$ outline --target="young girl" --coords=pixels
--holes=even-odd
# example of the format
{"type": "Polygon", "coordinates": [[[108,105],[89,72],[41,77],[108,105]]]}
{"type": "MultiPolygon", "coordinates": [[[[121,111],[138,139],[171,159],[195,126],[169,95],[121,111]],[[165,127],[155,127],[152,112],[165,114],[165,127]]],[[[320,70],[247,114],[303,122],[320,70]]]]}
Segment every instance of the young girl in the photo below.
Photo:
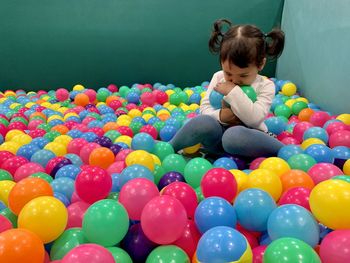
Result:
{"type": "Polygon", "coordinates": [[[192,119],[183,126],[170,142],[176,151],[200,143],[209,151],[219,153],[222,149],[228,153],[251,157],[272,156],[277,154],[278,150],[284,145],[268,132],[264,120],[268,113],[275,93],[274,83],[268,79],[258,74],[265,66],[267,58],[276,58],[281,54],[284,47],[284,33],[277,28],[266,34],[253,25],[233,25],[227,20],[219,20],[215,22],[209,44],[210,51],[219,54],[222,70],[214,74],[208,87],[207,92],[201,103],[200,110],[201,115],[192,119]],[[209,102],[209,95],[214,90],[224,95],[221,109],[214,109],[209,102]],[[241,85],[251,85],[255,91],[258,98],[253,103],[241,89],[241,85]],[[225,24],[230,27],[224,34],[221,29],[225,24]]]}

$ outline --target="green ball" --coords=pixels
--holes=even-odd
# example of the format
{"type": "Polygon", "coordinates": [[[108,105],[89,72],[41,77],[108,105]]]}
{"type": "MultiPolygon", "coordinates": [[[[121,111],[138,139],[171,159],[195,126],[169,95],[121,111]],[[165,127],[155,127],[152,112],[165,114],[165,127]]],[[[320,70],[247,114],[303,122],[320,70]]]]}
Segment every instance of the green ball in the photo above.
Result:
{"type": "Polygon", "coordinates": [[[184,176],[186,180],[186,182],[194,188],[200,187],[200,183],[205,173],[209,170],[213,168],[212,164],[210,162],[203,158],[198,157],[189,161],[185,167],[184,174],[184,176]]]}
{"type": "Polygon", "coordinates": [[[181,97],[178,93],[173,93],[175,94],[170,95],[169,102],[174,105],[177,106],[182,102],[182,98],[181,97]]]}
{"type": "Polygon", "coordinates": [[[128,253],[124,250],[118,247],[108,247],[107,250],[109,250],[111,253],[116,262],[129,263],[133,263],[132,259],[131,258],[128,253]]]}
{"type": "Polygon", "coordinates": [[[129,220],[127,212],[125,208],[118,202],[114,200],[109,199],[105,199],[97,202],[93,204],[89,207],[85,213],[83,220],[82,227],[84,234],[89,241],[103,246],[113,246],[122,240],[126,234],[128,230],[129,224],[129,220]]]}
{"type": "Polygon", "coordinates": [[[112,192],[108,195],[107,199],[109,199],[117,201],[119,200],[119,193],[117,192],[112,192]]]}
{"type": "Polygon", "coordinates": [[[57,131],[53,131],[55,130],[48,132],[44,135],[44,138],[48,139],[50,142],[54,141],[55,138],[61,135],[62,134],[57,131]]]}
{"type": "Polygon", "coordinates": [[[97,92],[96,97],[99,103],[100,102],[106,102],[106,99],[109,97],[110,93],[106,90],[101,90],[97,92]]]}
{"type": "Polygon", "coordinates": [[[85,116],[87,117],[91,117],[96,119],[97,120],[101,120],[101,116],[95,112],[90,112],[85,116]]]}
{"type": "Polygon", "coordinates": [[[291,156],[287,161],[291,169],[295,169],[302,170],[305,172],[309,172],[308,171],[311,167],[317,163],[315,159],[309,155],[305,154],[298,154],[291,156]]]}
{"type": "Polygon", "coordinates": [[[292,112],[292,111],[288,106],[284,104],[281,104],[277,106],[276,107],[274,111],[274,114],[277,116],[282,116],[288,118],[291,116],[292,112]]]}
{"type": "Polygon", "coordinates": [[[157,129],[158,133],[159,133],[161,129],[165,126],[165,122],[159,121],[156,122],[152,125],[157,129]]]}
{"type": "Polygon", "coordinates": [[[295,238],[285,238],[281,238],[273,241],[267,248],[264,253],[263,262],[266,263],[290,263],[294,262],[303,263],[322,263],[319,257],[312,247],[300,240],[295,238]]]}
{"type": "Polygon", "coordinates": [[[51,125],[43,123],[37,126],[39,127],[36,128],[41,129],[42,129],[46,131],[47,132],[49,132],[51,129],[52,128],[51,125]]]}
{"type": "Polygon", "coordinates": [[[140,130],[143,126],[144,125],[140,122],[131,122],[129,126],[129,127],[133,132],[133,134],[135,134],[139,133],[140,130]]]}
{"type": "Polygon", "coordinates": [[[26,125],[28,125],[28,121],[22,117],[16,117],[12,119],[11,119],[10,123],[17,121],[17,122],[21,122],[26,125]]]}
{"type": "Polygon", "coordinates": [[[303,101],[299,101],[295,102],[292,106],[292,111],[294,115],[298,115],[300,112],[302,110],[306,108],[308,108],[308,104],[303,101]]]}
{"type": "Polygon", "coordinates": [[[12,176],[8,171],[1,169],[0,170],[0,181],[7,180],[13,181],[13,177],[12,176]]]}
{"type": "Polygon", "coordinates": [[[159,182],[163,175],[166,173],[163,167],[157,164],[155,164],[154,167],[154,172],[153,170],[154,177],[154,181],[157,186],[159,182]]]}
{"type": "Polygon", "coordinates": [[[119,89],[119,93],[121,96],[121,97],[125,98],[127,94],[130,90],[130,88],[126,86],[121,86],[119,89]]]}
{"type": "Polygon", "coordinates": [[[183,176],[185,170],[186,162],[182,155],[176,154],[171,154],[167,156],[166,156],[162,162],[162,165],[165,171],[166,172],[175,171],[181,173],[183,176]]]}
{"type": "Polygon", "coordinates": [[[0,211],[0,215],[2,215],[6,217],[12,224],[13,228],[17,228],[17,216],[13,213],[12,212],[7,206],[5,209],[4,207],[4,209],[0,211]]]}
{"type": "Polygon", "coordinates": [[[53,243],[50,252],[50,256],[51,260],[59,260],[63,258],[66,254],[74,248],[82,244],[89,243],[87,239],[85,237],[83,232],[81,228],[72,228],[65,230],[53,243]]]}
{"type": "Polygon", "coordinates": [[[34,117],[30,118],[31,122],[33,120],[41,120],[45,122],[46,121],[45,118],[44,118],[41,116],[32,116],[34,117]]]}
{"type": "Polygon", "coordinates": [[[182,249],[177,246],[173,245],[166,245],[164,246],[160,246],[154,249],[149,255],[146,260],[146,263],[173,263],[177,262],[186,263],[190,263],[190,260],[188,256],[182,249]]]}
{"type": "Polygon", "coordinates": [[[180,93],[179,91],[179,97],[180,95],[181,102],[186,104],[187,103],[189,98],[187,94],[185,92],[181,91],[180,93]]]}
{"type": "Polygon", "coordinates": [[[45,173],[41,172],[37,172],[39,173],[35,173],[29,176],[35,178],[40,178],[48,182],[49,183],[51,183],[53,180],[53,178],[49,175],[45,173]]]}
{"type": "Polygon", "coordinates": [[[178,93],[182,92],[182,89],[178,87],[176,87],[172,90],[176,93],[178,93]]]}
{"type": "Polygon", "coordinates": [[[153,91],[149,88],[144,88],[141,90],[141,94],[145,93],[146,92],[151,92],[153,91]]]}
{"type": "Polygon", "coordinates": [[[205,199],[204,195],[203,195],[201,187],[200,186],[195,189],[195,190],[198,201],[198,203],[205,199]]]}
{"type": "Polygon", "coordinates": [[[246,95],[250,98],[253,103],[256,102],[257,99],[257,95],[253,87],[251,86],[242,86],[241,88],[246,95]]]}
{"type": "Polygon", "coordinates": [[[173,148],[172,145],[166,142],[163,142],[161,141],[156,143],[153,150],[153,154],[154,154],[162,161],[169,155],[175,153],[173,148]]]}
{"type": "Polygon", "coordinates": [[[119,131],[114,130],[110,130],[108,131],[103,135],[111,139],[113,143],[120,135],[121,137],[121,133],[117,132],[119,131]]]}
{"type": "Polygon", "coordinates": [[[5,120],[7,119],[1,118],[0,119],[0,123],[7,127],[9,125],[9,121],[5,120]]]}

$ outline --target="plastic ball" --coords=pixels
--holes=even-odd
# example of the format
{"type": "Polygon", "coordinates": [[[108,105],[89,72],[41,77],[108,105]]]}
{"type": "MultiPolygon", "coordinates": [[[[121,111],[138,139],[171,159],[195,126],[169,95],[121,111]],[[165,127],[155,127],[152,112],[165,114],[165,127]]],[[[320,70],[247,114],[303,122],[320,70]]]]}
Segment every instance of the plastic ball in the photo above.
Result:
{"type": "Polygon", "coordinates": [[[261,169],[265,169],[273,171],[278,175],[280,176],[290,170],[290,168],[287,162],[284,160],[280,158],[276,157],[270,157],[266,159],[265,159],[260,163],[259,168],[261,169]]]}
{"type": "Polygon", "coordinates": [[[291,96],[295,94],[297,90],[297,88],[295,84],[291,82],[286,82],[286,83],[282,85],[281,90],[282,94],[284,94],[286,96],[291,96]]]}
{"type": "Polygon", "coordinates": [[[337,146],[345,146],[350,148],[350,130],[341,130],[331,134],[329,140],[329,145],[332,149],[333,148],[337,146]]]}
{"type": "Polygon", "coordinates": [[[82,263],[86,262],[101,263],[115,263],[115,261],[111,253],[105,248],[96,244],[83,244],[74,248],[66,254],[62,260],[61,259],[61,263],[82,263]]]}
{"type": "Polygon", "coordinates": [[[167,125],[160,129],[159,135],[162,140],[167,142],[171,140],[175,135],[178,129],[175,126],[171,125],[167,125]]]}
{"type": "Polygon", "coordinates": [[[302,170],[306,172],[314,165],[317,163],[315,159],[309,155],[305,154],[298,154],[294,155],[288,159],[288,163],[291,168],[291,169],[295,169],[302,170]]]}
{"type": "Polygon", "coordinates": [[[92,151],[89,156],[89,164],[92,165],[100,167],[104,169],[108,168],[114,161],[115,157],[113,152],[109,149],[104,147],[100,147],[93,150],[92,151]]]}
{"type": "Polygon", "coordinates": [[[301,187],[296,187],[288,189],[283,193],[283,194],[279,200],[278,204],[281,205],[289,204],[293,204],[301,206],[310,211],[311,211],[309,201],[309,199],[311,191],[309,188],[301,187]]]}
{"type": "Polygon", "coordinates": [[[339,263],[348,262],[350,259],[350,253],[348,248],[350,247],[350,230],[335,230],[325,236],[321,243],[319,252],[322,262],[327,263],[339,263]]]}
{"type": "Polygon", "coordinates": [[[343,175],[343,173],[341,169],[334,165],[329,163],[317,163],[309,169],[308,173],[314,182],[316,186],[316,184],[318,184],[323,181],[328,180],[335,176],[339,175],[343,175]]]}
{"type": "Polygon", "coordinates": [[[142,165],[146,167],[151,171],[154,171],[154,162],[152,156],[147,152],[143,150],[137,150],[130,153],[126,156],[125,162],[127,166],[130,166],[135,164],[142,165]]]}
{"type": "Polygon", "coordinates": [[[222,106],[223,95],[220,93],[214,90],[212,90],[209,95],[209,101],[211,105],[214,109],[220,109],[222,106]]]}
{"type": "Polygon", "coordinates": [[[152,152],[155,145],[154,138],[153,140],[152,136],[146,133],[137,133],[133,138],[131,144],[131,148],[135,150],[144,150],[148,152],[152,152]]]}
{"type": "Polygon", "coordinates": [[[152,182],[154,181],[154,177],[151,171],[146,167],[142,165],[136,164],[134,164],[127,167],[121,172],[120,179],[120,187],[122,187],[129,181],[136,178],[145,178],[151,181],[152,182]]]}

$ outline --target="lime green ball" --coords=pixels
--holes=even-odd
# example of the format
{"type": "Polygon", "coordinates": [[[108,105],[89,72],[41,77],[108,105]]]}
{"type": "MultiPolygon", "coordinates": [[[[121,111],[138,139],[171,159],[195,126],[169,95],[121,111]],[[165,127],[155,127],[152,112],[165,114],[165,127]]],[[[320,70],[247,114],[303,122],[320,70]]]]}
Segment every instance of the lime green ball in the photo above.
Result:
{"type": "Polygon", "coordinates": [[[204,195],[203,194],[200,186],[196,188],[195,189],[196,194],[198,201],[198,203],[205,199],[204,195]]]}
{"type": "Polygon", "coordinates": [[[180,95],[181,102],[186,104],[187,103],[189,98],[187,94],[185,92],[181,91],[180,93],[179,91],[179,97],[180,95]]]}
{"type": "Polygon", "coordinates": [[[306,108],[308,108],[308,104],[303,101],[298,101],[294,103],[292,107],[292,111],[294,115],[298,115],[300,112],[302,110],[306,108]]]}
{"type": "Polygon", "coordinates": [[[13,177],[12,176],[8,171],[1,169],[0,170],[0,181],[7,180],[13,181],[13,177]]]}
{"type": "Polygon", "coordinates": [[[281,104],[277,106],[276,107],[274,111],[274,114],[277,116],[282,116],[288,118],[291,116],[292,112],[290,108],[286,105],[285,104],[281,104]]]}
{"type": "Polygon", "coordinates": [[[107,97],[111,94],[106,90],[99,90],[96,95],[97,100],[100,102],[106,102],[107,97]]]}
{"type": "Polygon", "coordinates": [[[129,127],[133,132],[133,134],[135,134],[139,133],[140,130],[143,126],[144,125],[140,122],[131,122],[129,126],[129,127]]]}
{"type": "Polygon", "coordinates": [[[172,262],[190,262],[190,260],[188,256],[182,249],[177,246],[173,245],[164,245],[156,248],[151,252],[147,258],[146,263],[172,262]]]}
{"type": "Polygon", "coordinates": [[[37,126],[39,127],[36,128],[41,129],[42,129],[46,131],[47,132],[49,132],[51,129],[52,128],[51,125],[43,123],[37,126]]]}
{"type": "Polygon", "coordinates": [[[126,98],[127,93],[130,91],[130,88],[126,86],[121,86],[119,89],[119,93],[121,97],[126,98]]]}
{"type": "Polygon", "coordinates": [[[55,130],[48,132],[43,136],[51,142],[53,142],[55,138],[61,135],[62,134],[57,131],[53,131],[55,130]]]}
{"type": "Polygon", "coordinates": [[[182,98],[181,97],[178,93],[173,93],[175,94],[170,95],[169,102],[174,105],[177,106],[182,102],[182,98]]]}
{"type": "Polygon", "coordinates": [[[308,171],[311,167],[317,163],[315,159],[309,155],[305,154],[298,154],[291,156],[287,161],[291,169],[295,169],[302,170],[305,172],[309,172],[308,171]]]}
{"type": "Polygon", "coordinates": [[[158,121],[154,123],[153,126],[157,129],[158,133],[159,133],[161,129],[165,126],[165,123],[161,121],[158,121]]]}
{"type": "Polygon", "coordinates": [[[37,172],[39,173],[35,173],[29,176],[35,178],[40,178],[48,182],[49,183],[51,183],[53,180],[53,178],[49,175],[43,172],[37,172]]]}
{"type": "Polygon", "coordinates": [[[124,250],[118,247],[109,247],[106,249],[110,251],[112,255],[115,260],[115,262],[131,263],[133,262],[131,258],[128,253],[124,250]]]}
{"type": "Polygon", "coordinates": [[[154,167],[154,172],[153,170],[155,184],[158,185],[158,184],[160,180],[166,172],[165,171],[163,167],[157,164],[155,164],[154,167]]]}
{"type": "Polygon", "coordinates": [[[121,133],[117,132],[119,131],[114,130],[110,130],[108,131],[103,135],[109,138],[114,142],[120,135],[121,137],[121,133]]]}
{"type": "Polygon", "coordinates": [[[187,164],[185,167],[184,172],[184,176],[186,180],[186,182],[194,188],[200,187],[200,183],[205,173],[209,170],[213,168],[212,164],[207,160],[203,158],[197,157],[198,158],[191,159],[187,164]]]}
{"type": "Polygon", "coordinates": [[[0,123],[7,127],[9,125],[9,121],[5,120],[7,119],[1,118],[0,119],[0,123]]]}
{"type": "Polygon", "coordinates": [[[7,206],[5,209],[4,207],[4,209],[0,211],[0,215],[2,215],[6,217],[12,224],[13,227],[16,228],[17,228],[17,216],[13,213],[12,212],[7,206]]]}
{"type": "Polygon", "coordinates": [[[174,150],[171,144],[168,144],[170,143],[159,141],[161,142],[156,143],[153,150],[153,154],[154,154],[162,161],[169,155],[174,154],[174,150]]]}
{"type": "Polygon", "coordinates": [[[257,100],[257,95],[255,91],[252,86],[242,86],[241,88],[246,95],[250,98],[253,103],[257,100]]]}

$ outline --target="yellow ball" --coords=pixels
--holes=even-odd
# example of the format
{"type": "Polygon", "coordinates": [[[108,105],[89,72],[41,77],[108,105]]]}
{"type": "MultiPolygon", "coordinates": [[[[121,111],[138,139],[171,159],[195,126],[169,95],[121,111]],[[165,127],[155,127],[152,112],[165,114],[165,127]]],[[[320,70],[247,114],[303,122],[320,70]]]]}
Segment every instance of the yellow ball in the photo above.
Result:
{"type": "Polygon", "coordinates": [[[46,108],[50,108],[51,106],[52,105],[48,102],[44,102],[40,104],[42,105],[41,106],[45,107],[46,108]]]}
{"type": "Polygon", "coordinates": [[[306,139],[306,140],[302,142],[301,147],[304,150],[308,148],[310,146],[316,144],[321,144],[326,145],[323,141],[317,138],[310,138],[306,139]]]}
{"type": "Polygon", "coordinates": [[[194,92],[191,90],[186,90],[185,92],[188,96],[189,98],[194,92]]]}
{"type": "Polygon", "coordinates": [[[231,169],[230,172],[232,173],[236,180],[237,184],[237,189],[239,193],[247,188],[248,180],[248,175],[244,172],[240,170],[236,169],[231,169]]]}
{"type": "Polygon", "coordinates": [[[127,144],[129,148],[130,146],[131,148],[131,144],[132,138],[126,135],[121,135],[123,136],[120,136],[117,138],[116,139],[114,142],[115,143],[121,142],[127,144]]]}
{"type": "Polygon", "coordinates": [[[265,169],[273,171],[279,176],[283,175],[285,173],[291,169],[288,163],[284,160],[280,158],[276,157],[270,157],[264,160],[263,160],[259,166],[260,169],[265,169]]]}
{"type": "Polygon", "coordinates": [[[75,113],[71,112],[68,113],[64,115],[64,120],[68,119],[70,117],[78,117],[79,119],[79,115],[75,113]]]}
{"type": "Polygon", "coordinates": [[[168,107],[170,104],[170,102],[167,102],[163,104],[164,107],[168,107]]]}
{"type": "Polygon", "coordinates": [[[206,94],[206,91],[204,91],[200,93],[201,98],[204,98],[206,94]]]}
{"type": "Polygon", "coordinates": [[[53,142],[61,144],[65,146],[66,147],[67,147],[69,143],[73,138],[67,135],[61,135],[59,136],[58,136],[55,138],[53,142]]]}
{"type": "Polygon", "coordinates": [[[56,111],[58,111],[58,110],[61,106],[61,105],[57,103],[53,103],[55,104],[52,104],[51,108],[56,111]]]}
{"type": "Polygon", "coordinates": [[[190,110],[194,111],[198,109],[200,106],[197,104],[192,103],[192,105],[191,103],[189,107],[190,109],[190,110]]]}
{"type": "Polygon", "coordinates": [[[147,122],[150,120],[148,119],[150,119],[154,117],[155,116],[149,113],[145,114],[141,117],[147,122]]]}
{"type": "Polygon", "coordinates": [[[11,109],[13,109],[18,106],[21,106],[21,104],[17,103],[13,103],[8,107],[11,109]]]}
{"type": "Polygon", "coordinates": [[[117,123],[118,126],[129,126],[131,122],[130,120],[122,119],[118,119],[116,123],[117,123]]]}
{"type": "Polygon", "coordinates": [[[282,193],[282,184],[278,175],[273,171],[259,168],[259,169],[254,170],[249,174],[248,179],[248,187],[246,188],[256,188],[261,189],[269,193],[274,200],[277,201],[280,197],[282,193]]]}
{"type": "Polygon", "coordinates": [[[55,142],[51,142],[46,145],[45,145],[44,149],[52,151],[56,156],[63,156],[68,153],[67,152],[66,147],[62,144],[55,142]]]}
{"type": "Polygon", "coordinates": [[[159,110],[157,113],[157,117],[158,116],[163,114],[170,115],[169,111],[164,109],[161,109],[163,110],[159,110]]]}
{"type": "MultiPolygon", "coordinates": [[[[59,107],[61,108],[57,109],[57,111],[63,114],[65,114],[65,112],[69,109],[65,107],[59,107]]],[[[66,120],[65,117],[64,120],[66,120]]]]}
{"type": "Polygon", "coordinates": [[[349,159],[344,163],[343,167],[343,171],[345,175],[349,175],[350,177],[350,159],[349,159]]]}
{"type": "Polygon", "coordinates": [[[133,118],[137,117],[142,116],[142,112],[140,110],[136,109],[131,109],[128,113],[128,117],[129,115],[132,119],[133,118]]]}
{"type": "Polygon", "coordinates": [[[156,164],[160,166],[161,164],[161,162],[159,158],[157,158],[159,157],[153,154],[151,154],[152,158],[153,158],[154,164],[156,164]]]}
{"type": "Polygon", "coordinates": [[[296,99],[297,102],[301,101],[307,103],[308,105],[309,101],[309,100],[303,97],[298,97],[300,98],[296,98],[296,99]]]}
{"type": "Polygon", "coordinates": [[[176,93],[172,90],[166,90],[165,92],[169,97],[173,94],[176,93]]]}
{"type": "Polygon", "coordinates": [[[175,109],[176,108],[178,107],[176,106],[171,104],[166,108],[170,111],[171,111],[175,109]]]}
{"type": "Polygon", "coordinates": [[[74,86],[73,89],[75,91],[81,91],[85,89],[85,87],[83,85],[79,84],[78,84],[74,86]]]}
{"type": "Polygon", "coordinates": [[[48,196],[42,196],[33,199],[24,206],[19,214],[18,219],[18,227],[26,229],[31,231],[38,235],[44,243],[48,243],[58,238],[62,234],[65,229],[67,223],[68,217],[67,210],[63,203],[54,197],[48,196]]]}
{"type": "Polygon", "coordinates": [[[8,205],[8,198],[9,194],[12,189],[16,184],[15,182],[8,180],[2,180],[4,181],[0,181],[0,201],[2,201],[7,207],[8,205]]]}
{"type": "Polygon", "coordinates": [[[14,96],[16,96],[16,93],[12,91],[7,91],[4,93],[5,97],[14,96]]]}
{"type": "Polygon", "coordinates": [[[122,115],[118,117],[118,120],[123,120],[132,121],[132,118],[130,116],[126,115],[122,115]]]}
{"type": "Polygon", "coordinates": [[[153,172],[154,170],[154,161],[152,155],[147,152],[143,150],[136,150],[127,155],[126,159],[125,160],[126,165],[128,166],[136,164],[142,165],[146,167],[153,172]]]}
{"type": "Polygon", "coordinates": [[[103,106],[107,104],[104,102],[98,102],[96,105],[96,107],[103,106]]]}
{"type": "Polygon", "coordinates": [[[32,137],[26,134],[19,134],[15,136],[10,140],[17,143],[22,146],[26,144],[28,144],[32,141],[32,137]]]}
{"type": "Polygon", "coordinates": [[[336,119],[337,119],[343,122],[344,124],[349,125],[350,125],[350,114],[341,114],[339,115],[338,115],[336,119]]]}
{"type": "Polygon", "coordinates": [[[47,122],[49,122],[53,120],[59,120],[64,121],[64,118],[60,117],[62,116],[57,115],[54,115],[50,116],[47,120],[47,122]]]}
{"type": "Polygon", "coordinates": [[[340,180],[327,180],[318,184],[313,188],[311,192],[309,201],[312,213],[321,223],[329,228],[336,230],[337,229],[350,229],[350,183],[340,180]]]}
{"type": "Polygon", "coordinates": [[[10,142],[6,142],[0,145],[0,151],[8,151],[14,154],[16,154],[18,150],[21,146],[20,144],[13,141],[8,141],[10,142]]]}
{"type": "Polygon", "coordinates": [[[8,131],[5,137],[5,141],[8,141],[13,140],[11,139],[17,135],[22,134],[26,134],[21,130],[17,130],[16,129],[8,131]]]}
{"type": "Polygon", "coordinates": [[[288,82],[283,85],[281,90],[282,94],[286,95],[287,96],[291,96],[295,94],[297,90],[297,88],[295,84],[290,82],[288,82]]]}
{"type": "Polygon", "coordinates": [[[294,99],[290,99],[286,101],[285,104],[286,105],[290,108],[292,108],[293,104],[297,101],[294,99]]]}
{"type": "Polygon", "coordinates": [[[25,107],[30,108],[35,105],[36,105],[36,104],[32,102],[29,102],[25,104],[25,107]]]}
{"type": "Polygon", "coordinates": [[[151,112],[156,113],[156,110],[154,108],[150,107],[146,107],[143,111],[143,112],[146,111],[153,111],[151,112]]]}
{"type": "Polygon", "coordinates": [[[183,149],[184,153],[188,154],[192,154],[198,152],[199,148],[200,150],[201,144],[199,144],[201,143],[197,144],[193,146],[188,147],[183,149]]]}

